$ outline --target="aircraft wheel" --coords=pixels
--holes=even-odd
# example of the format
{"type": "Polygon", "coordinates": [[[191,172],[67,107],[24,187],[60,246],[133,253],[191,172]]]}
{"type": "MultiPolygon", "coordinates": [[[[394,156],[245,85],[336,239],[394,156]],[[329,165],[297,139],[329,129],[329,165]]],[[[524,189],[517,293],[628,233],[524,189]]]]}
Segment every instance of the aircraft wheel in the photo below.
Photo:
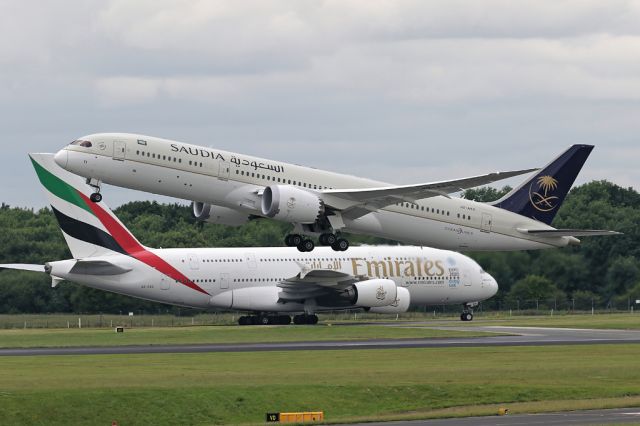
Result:
{"type": "Polygon", "coordinates": [[[349,243],[346,239],[340,238],[338,239],[337,239],[335,243],[331,246],[334,251],[346,251],[349,247],[349,243]]]}
{"type": "Polygon", "coordinates": [[[257,318],[260,325],[268,325],[273,323],[273,322],[270,316],[263,315],[265,316],[260,316],[257,318]]]}
{"type": "Polygon", "coordinates": [[[97,193],[92,193],[90,196],[90,200],[95,203],[98,203],[102,201],[102,196],[100,193],[96,192],[97,193]]]}
{"type": "Polygon", "coordinates": [[[247,325],[248,325],[248,317],[244,316],[240,316],[238,320],[238,324],[242,326],[247,325]]]}
{"type": "Polygon", "coordinates": [[[473,319],[473,314],[469,312],[465,314],[466,321],[472,321],[473,319]]]}
{"type": "Polygon", "coordinates": [[[334,234],[330,233],[324,233],[320,235],[319,240],[320,244],[326,246],[331,246],[336,243],[337,238],[334,234]]]}
{"type": "Polygon", "coordinates": [[[309,324],[313,325],[318,323],[318,319],[317,315],[310,315],[306,316],[306,323],[309,324]]]}
{"type": "Polygon", "coordinates": [[[280,315],[276,318],[278,319],[278,324],[283,325],[289,325],[291,322],[291,317],[288,315],[280,315]]]}
{"type": "Polygon", "coordinates": [[[310,252],[314,250],[315,246],[315,245],[312,240],[308,239],[305,239],[297,246],[298,250],[302,252],[310,252]]]}
{"type": "Polygon", "coordinates": [[[293,319],[294,324],[299,325],[304,324],[306,323],[304,315],[295,315],[293,319]]]}

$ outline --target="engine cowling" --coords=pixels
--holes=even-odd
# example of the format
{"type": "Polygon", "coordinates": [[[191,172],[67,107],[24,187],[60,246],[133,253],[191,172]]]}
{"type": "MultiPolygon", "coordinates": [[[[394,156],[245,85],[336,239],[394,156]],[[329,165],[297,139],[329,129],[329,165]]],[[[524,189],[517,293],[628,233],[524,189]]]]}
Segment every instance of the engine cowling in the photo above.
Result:
{"type": "Polygon", "coordinates": [[[231,226],[241,226],[249,221],[249,215],[226,207],[199,202],[193,202],[193,214],[197,220],[209,223],[226,225],[231,226]]]}
{"type": "Polygon", "coordinates": [[[369,308],[387,306],[393,304],[397,297],[397,292],[398,288],[393,280],[386,279],[374,279],[356,283],[353,285],[354,291],[354,298],[352,301],[353,305],[361,307],[371,307],[369,308]]]}
{"type": "Polygon", "coordinates": [[[395,301],[389,305],[380,307],[374,307],[370,308],[369,312],[373,313],[388,314],[395,314],[407,312],[410,306],[410,293],[406,288],[402,287],[397,287],[397,295],[395,301]]]}
{"type": "Polygon", "coordinates": [[[324,206],[321,200],[317,195],[290,185],[273,185],[265,188],[262,196],[261,209],[264,216],[287,222],[307,224],[314,223],[324,210],[324,206]]]}

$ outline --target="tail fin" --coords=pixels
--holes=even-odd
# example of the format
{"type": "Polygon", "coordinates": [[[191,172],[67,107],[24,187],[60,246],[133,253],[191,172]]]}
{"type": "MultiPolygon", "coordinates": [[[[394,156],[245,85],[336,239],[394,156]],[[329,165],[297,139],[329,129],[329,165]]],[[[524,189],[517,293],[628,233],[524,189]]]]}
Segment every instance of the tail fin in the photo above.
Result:
{"type": "Polygon", "coordinates": [[[114,253],[130,254],[142,251],[145,249],[104,203],[94,203],[89,198],[91,191],[82,178],[61,168],[55,163],[53,154],[30,154],[30,158],[50,203],[73,257],[77,259],[114,253]]]}
{"type": "Polygon", "coordinates": [[[492,205],[535,219],[550,225],[587,158],[593,149],[593,145],[573,145],[562,154],[542,169],[530,179],[511,191],[502,198],[492,203],[492,205]]]}

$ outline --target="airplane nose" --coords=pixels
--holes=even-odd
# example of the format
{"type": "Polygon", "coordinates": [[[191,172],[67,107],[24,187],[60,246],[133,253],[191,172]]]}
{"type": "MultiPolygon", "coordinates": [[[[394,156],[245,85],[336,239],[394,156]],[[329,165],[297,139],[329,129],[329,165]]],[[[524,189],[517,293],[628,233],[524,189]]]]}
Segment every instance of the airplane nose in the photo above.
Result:
{"type": "Polygon", "coordinates": [[[60,167],[65,168],[67,167],[68,159],[68,152],[66,149],[62,149],[55,154],[54,159],[54,160],[60,167]]]}
{"type": "Polygon", "coordinates": [[[487,274],[490,282],[488,286],[491,292],[490,296],[488,297],[492,297],[497,293],[498,289],[498,285],[496,280],[489,274],[487,274]]]}

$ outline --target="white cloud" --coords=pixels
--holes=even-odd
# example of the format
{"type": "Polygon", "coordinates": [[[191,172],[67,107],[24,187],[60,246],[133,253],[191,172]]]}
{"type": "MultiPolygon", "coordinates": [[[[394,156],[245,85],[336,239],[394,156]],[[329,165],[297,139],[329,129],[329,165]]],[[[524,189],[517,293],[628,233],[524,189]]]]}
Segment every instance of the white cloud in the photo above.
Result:
{"type": "MultiPolygon", "coordinates": [[[[132,131],[190,141],[397,182],[412,182],[543,163],[571,143],[594,143],[597,147],[580,177],[605,178],[639,188],[638,153],[629,149],[637,145],[640,122],[640,1],[446,1],[338,0],[316,1],[151,1],[25,2],[6,0],[0,3],[0,119],[5,145],[11,149],[55,150],[73,138],[97,131],[132,131]]],[[[16,189],[27,184],[36,189],[29,168],[12,168],[21,152],[5,157],[0,178],[16,189]]],[[[40,200],[39,191],[33,189],[33,200],[40,200]]]]}

